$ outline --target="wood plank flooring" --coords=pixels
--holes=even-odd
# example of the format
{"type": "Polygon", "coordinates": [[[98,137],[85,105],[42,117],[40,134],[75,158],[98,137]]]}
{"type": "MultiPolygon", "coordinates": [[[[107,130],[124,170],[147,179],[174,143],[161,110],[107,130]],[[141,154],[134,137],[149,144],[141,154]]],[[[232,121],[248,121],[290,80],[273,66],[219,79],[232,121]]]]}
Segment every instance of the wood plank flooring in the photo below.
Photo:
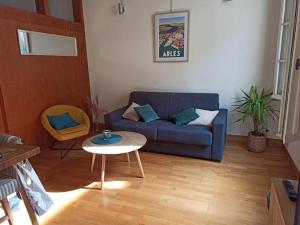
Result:
{"type": "MultiPolygon", "coordinates": [[[[44,151],[31,161],[34,166],[46,188],[54,199],[55,203],[50,212],[40,218],[40,224],[49,225],[161,225],[268,225],[268,220],[265,195],[270,189],[270,180],[271,176],[294,178],[293,168],[287,154],[282,147],[269,147],[265,153],[257,154],[248,152],[242,144],[228,142],[226,148],[223,163],[217,163],[204,160],[152,153],[140,152],[146,178],[140,178],[140,172],[134,154],[131,154],[131,164],[127,162],[126,154],[109,158],[107,164],[105,190],[98,190],[100,175],[100,157],[96,158],[95,169],[90,173],[91,154],[74,151],[63,160],[59,160],[59,152],[51,151],[44,151]]],[[[21,217],[27,215],[18,213],[19,222],[21,217]]]]}

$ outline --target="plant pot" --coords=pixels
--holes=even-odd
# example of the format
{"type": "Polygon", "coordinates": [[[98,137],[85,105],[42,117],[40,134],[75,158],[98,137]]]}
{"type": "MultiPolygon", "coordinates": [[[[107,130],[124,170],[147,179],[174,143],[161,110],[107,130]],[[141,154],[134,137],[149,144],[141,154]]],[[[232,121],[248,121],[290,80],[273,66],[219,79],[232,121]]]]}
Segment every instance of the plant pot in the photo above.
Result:
{"type": "Polygon", "coordinates": [[[266,136],[256,136],[251,133],[253,132],[249,132],[248,135],[248,150],[252,152],[259,153],[264,152],[266,148],[267,144],[267,140],[266,136]]]}

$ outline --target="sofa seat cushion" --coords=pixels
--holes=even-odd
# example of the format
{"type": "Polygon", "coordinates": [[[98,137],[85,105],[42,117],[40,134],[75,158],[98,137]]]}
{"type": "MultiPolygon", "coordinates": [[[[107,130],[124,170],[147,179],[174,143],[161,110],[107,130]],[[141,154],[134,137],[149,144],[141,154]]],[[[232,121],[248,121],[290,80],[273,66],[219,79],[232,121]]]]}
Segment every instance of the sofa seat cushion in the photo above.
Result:
{"type": "Polygon", "coordinates": [[[152,140],[157,140],[157,129],[159,126],[161,122],[161,120],[158,120],[146,123],[145,122],[137,121],[137,122],[125,119],[122,119],[117,121],[112,124],[112,130],[115,131],[130,131],[139,133],[144,135],[147,139],[152,140]]]}
{"type": "Polygon", "coordinates": [[[212,133],[209,127],[198,125],[200,126],[182,126],[176,125],[168,121],[163,121],[159,126],[158,130],[157,139],[158,141],[172,142],[188,144],[201,145],[207,146],[212,144],[212,133]]]}

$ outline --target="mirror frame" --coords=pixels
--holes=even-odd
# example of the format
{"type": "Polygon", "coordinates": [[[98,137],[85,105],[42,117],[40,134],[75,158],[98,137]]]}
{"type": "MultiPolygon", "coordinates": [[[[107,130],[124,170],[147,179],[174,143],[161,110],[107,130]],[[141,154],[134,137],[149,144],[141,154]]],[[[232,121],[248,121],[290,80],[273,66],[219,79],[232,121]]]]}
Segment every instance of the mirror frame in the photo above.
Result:
{"type": "Polygon", "coordinates": [[[55,56],[70,57],[74,57],[78,56],[77,40],[76,37],[60,35],[49,33],[40,32],[34,31],[25,30],[21,29],[17,29],[18,38],[20,54],[22,55],[29,56],[55,56]],[[31,33],[40,34],[53,36],[58,37],[69,38],[74,40],[74,49],[75,54],[60,54],[54,55],[56,54],[38,53],[32,53],[31,50],[29,40],[29,34],[31,33]]]}

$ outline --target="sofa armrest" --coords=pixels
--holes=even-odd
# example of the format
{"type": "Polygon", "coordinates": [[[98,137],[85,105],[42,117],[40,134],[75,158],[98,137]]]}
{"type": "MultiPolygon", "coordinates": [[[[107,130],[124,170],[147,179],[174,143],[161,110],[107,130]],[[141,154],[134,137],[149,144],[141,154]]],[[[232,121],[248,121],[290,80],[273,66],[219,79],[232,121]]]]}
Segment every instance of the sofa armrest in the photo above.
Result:
{"type": "Polygon", "coordinates": [[[112,124],[116,121],[120,120],[122,118],[122,114],[124,113],[127,108],[127,106],[125,106],[121,108],[114,111],[108,113],[104,115],[105,125],[105,126],[107,129],[111,129],[112,128],[112,124]]]}
{"type": "Polygon", "coordinates": [[[227,124],[227,120],[228,110],[226,109],[220,109],[218,114],[214,120],[212,124],[213,139],[212,152],[212,160],[217,161],[221,161],[223,157],[224,149],[226,140],[227,124]]]}

